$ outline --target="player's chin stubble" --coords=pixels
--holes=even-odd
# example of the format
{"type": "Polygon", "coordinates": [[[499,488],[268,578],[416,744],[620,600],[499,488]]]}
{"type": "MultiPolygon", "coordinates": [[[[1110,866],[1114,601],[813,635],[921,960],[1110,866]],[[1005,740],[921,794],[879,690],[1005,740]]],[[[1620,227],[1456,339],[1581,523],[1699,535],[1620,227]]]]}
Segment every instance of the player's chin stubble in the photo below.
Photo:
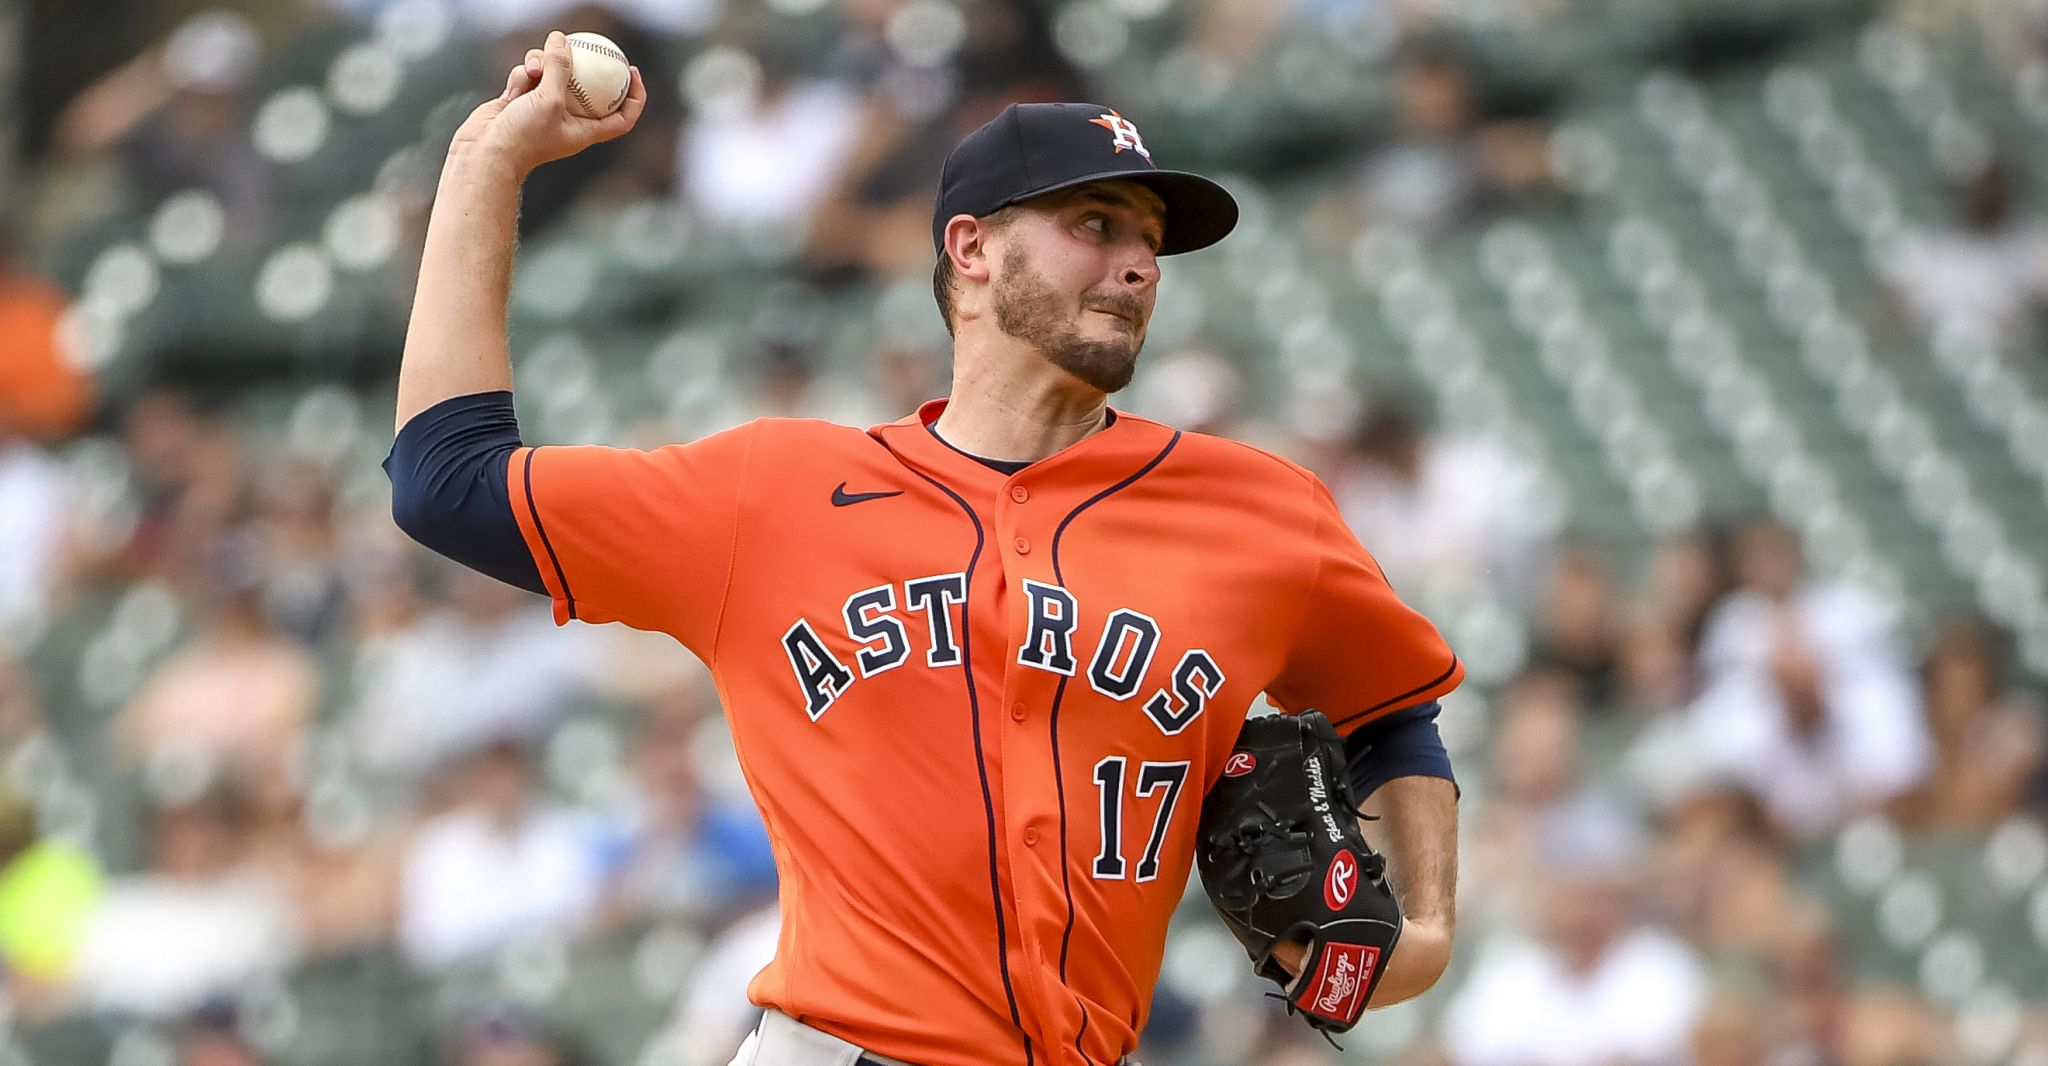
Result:
{"type": "MultiPolygon", "coordinates": [[[[1004,256],[1004,275],[992,294],[996,323],[1003,332],[1040,350],[1050,362],[1104,393],[1117,393],[1131,382],[1142,340],[1136,333],[1110,340],[1094,340],[1081,336],[1077,324],[1067,319],[1058,295],[1044,278],[1029,268],[1018,249],[1012,247],[1004,256]]],[[[1135,318],[1144,312],[1137,299],[1112,300],[1098,302],[1135,318]]]]}

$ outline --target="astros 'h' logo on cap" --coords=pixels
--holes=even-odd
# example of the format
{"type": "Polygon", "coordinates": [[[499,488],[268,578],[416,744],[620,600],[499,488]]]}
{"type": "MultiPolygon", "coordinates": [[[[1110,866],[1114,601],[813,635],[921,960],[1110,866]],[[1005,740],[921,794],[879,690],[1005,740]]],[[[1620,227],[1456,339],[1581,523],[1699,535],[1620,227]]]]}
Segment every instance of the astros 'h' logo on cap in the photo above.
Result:
{"type": "Polygon", "coordinates": [[[1110,130],[1114,135],[1113,144],[1115,151],[1119,153],[1129,147],[1149,162],[1151,158],[1150,153],[1144,146],[1136,126],[1116,112],[1112,110],[1089,121],[1110,130]]]}

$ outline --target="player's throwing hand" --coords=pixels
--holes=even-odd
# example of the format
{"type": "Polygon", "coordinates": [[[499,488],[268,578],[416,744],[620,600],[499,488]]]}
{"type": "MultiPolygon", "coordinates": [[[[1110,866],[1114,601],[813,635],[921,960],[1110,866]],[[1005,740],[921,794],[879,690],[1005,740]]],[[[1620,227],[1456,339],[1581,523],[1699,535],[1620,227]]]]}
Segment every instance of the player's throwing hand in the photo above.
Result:
{"type": "Polygon", "coordinates": [[[599,119],[581,114],[570,97],[571,49],[565,33],[551,31],[543,49],[530,50],[522,63],[510,69],[502,95],[478,106],[454,135],[452,151],[479,148],[500,156],[521,179],[544,163],[576,154],[589,146],[619,137],[633,129],[644,109],[648,95],[638,67],[632,68],[629,91],[622,107],[599,119]]]}

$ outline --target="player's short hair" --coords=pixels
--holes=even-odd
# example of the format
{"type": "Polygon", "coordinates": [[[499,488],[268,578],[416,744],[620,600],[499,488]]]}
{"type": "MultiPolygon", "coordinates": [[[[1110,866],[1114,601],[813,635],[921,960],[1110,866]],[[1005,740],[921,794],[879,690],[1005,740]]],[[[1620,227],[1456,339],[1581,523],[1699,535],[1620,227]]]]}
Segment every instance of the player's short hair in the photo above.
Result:
{"type": "MultiPolygon", "coordinates": [[[[949,254],[941,247],[933,273],[933,284],[934,296],[949,336],[954,333],[954,292],[953,288],[954,270],[949,254]]],[[[1021,205],[1011,204],[979,219],[994,230],[1010,225],[1021,212],[1021,205]]]]}

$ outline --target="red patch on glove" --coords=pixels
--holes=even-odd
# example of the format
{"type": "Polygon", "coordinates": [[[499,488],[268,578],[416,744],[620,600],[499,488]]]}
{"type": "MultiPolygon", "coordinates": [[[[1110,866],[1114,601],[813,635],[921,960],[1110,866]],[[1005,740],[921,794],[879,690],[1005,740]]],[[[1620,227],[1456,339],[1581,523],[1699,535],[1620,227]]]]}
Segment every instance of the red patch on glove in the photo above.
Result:
{"type": "Polygon", "coordinates": [[[1365,991],[1370,986],[1381,955],[1380,948],[1333,943],[1326,946],[1313,979],[1306,983],[1301,994],[1294,1001],[1297,1007],[1339,1019],[1346,1025],[1354,1023],[1364,1007],[1365,991]]]}

